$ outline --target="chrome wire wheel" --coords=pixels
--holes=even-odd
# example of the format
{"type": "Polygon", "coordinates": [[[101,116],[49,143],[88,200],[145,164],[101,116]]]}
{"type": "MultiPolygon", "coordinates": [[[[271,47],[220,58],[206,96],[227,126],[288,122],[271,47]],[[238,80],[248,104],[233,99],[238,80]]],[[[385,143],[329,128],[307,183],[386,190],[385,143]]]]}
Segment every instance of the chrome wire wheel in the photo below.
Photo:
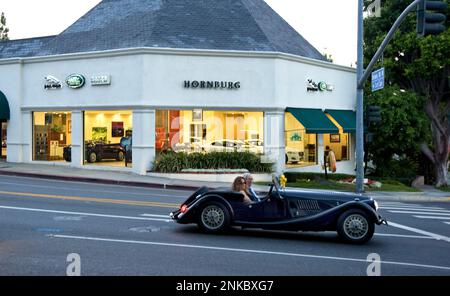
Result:
{"type": "Polygon", "coordinates": [[[369,224],[366,218],[363,216],[359,214],[352,214],[347,217],[344,221],[343,229],[346,235],[352,239],[357,240],[362,238],[368,233],[369,229],[369,224]]]}
{"type": "Polygon", "coordinates": [[[223,225],[225,221],[225,215],[224,210],[220,207],[216,205],[210,205],[206,207],[202,210],[201,217],[201,221],[204,226],[205,227],[210,230],[215,230],[220,229],[223,225]]]}
{"type": "Polygon", "coordinates": [[[95,163],[97,160],[97,156],[95,152],[91,152],[89,155],[89,162],[91,163],[95,163]]]}

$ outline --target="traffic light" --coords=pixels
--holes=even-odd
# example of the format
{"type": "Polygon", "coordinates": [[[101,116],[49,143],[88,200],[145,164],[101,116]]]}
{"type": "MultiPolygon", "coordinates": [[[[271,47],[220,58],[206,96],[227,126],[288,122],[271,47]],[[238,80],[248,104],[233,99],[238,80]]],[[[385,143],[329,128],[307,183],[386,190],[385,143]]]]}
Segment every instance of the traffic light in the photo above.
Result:
{"type": "Polygon", "coordinates": [[[372,124],[376,124],[380,122],[381,122],[381,108],[380,106],[370,105],[368,107],[367,105],[366,116],[366,122],[367,126],[370,126],[372,124]]]}
{"type": "Polygon", "coordinates": [[[365,142],[368,143],[372,143],[374,139],[374,133],[368,132],[369,133],[365,133],[365,142]]]}
{"type": "Polygon", "coordinates": [[[445,23],[446,19],[445,11],[447,7],[447,3],[443,1],[436,1],[422,0],[417,7],[417,36],[423,36],[432,35],[441,33],[446,30],[444,23],[445,23]]]}

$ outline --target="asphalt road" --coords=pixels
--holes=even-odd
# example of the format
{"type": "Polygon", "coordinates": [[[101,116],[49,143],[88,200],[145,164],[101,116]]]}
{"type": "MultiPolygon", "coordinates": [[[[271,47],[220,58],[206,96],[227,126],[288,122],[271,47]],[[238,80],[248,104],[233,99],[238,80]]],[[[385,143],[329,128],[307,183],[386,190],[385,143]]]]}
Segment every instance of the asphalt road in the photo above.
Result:
{"type": "Polygon", "coordinates": [[[16,177],[0,176],[0,275],[66,275],[68,271],[80,270],[81,275],[148,275],[215,276],[344,275],[366,275],[371,262],[368,254],[378,254],[382,265],[368,270],[380,271],[381,275],[450,275],[450,203],[430,203],[380,202],[382,215],[390,222],[391,226],[377,226],[374,238],[367,245],[357,246],[342,243],[334,232],[322,233],[293,233],[269,231],[234,229],[225,235],[209,235],[201,233],[195,225],[179,225],[170,221],[167,215],[182,202],[190,192],[85,183],[68,182],[16,177]],[[74,261],[68,254],[79,254],[80,265],[72,269],[74,261]]]}

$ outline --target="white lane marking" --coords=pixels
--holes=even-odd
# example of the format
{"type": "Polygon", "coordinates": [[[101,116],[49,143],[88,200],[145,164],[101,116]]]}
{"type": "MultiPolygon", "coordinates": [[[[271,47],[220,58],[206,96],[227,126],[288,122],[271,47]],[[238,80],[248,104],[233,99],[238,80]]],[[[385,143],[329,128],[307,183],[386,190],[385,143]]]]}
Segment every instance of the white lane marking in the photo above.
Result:
{"type": "Polygon", "coordinates": [[[123,219],[138,220],[157,221],[168,222],[172,222],[172,220],[168,219],[149,218],[141,217],[124,216],[114,215],[99,214],[91,213],[71,212],[65,211],[50,210],[42,209],[30,208],[14,207],[4,206],[0,206],[0,209],[15,210],[25,211],[38,212],[52,213],[65,214],[81,216],[91,216],[95,217],[112,218],[123,219]]]}
{"type": "Polygon", "coordinates": [[[450,225],[450,222],[443,222],[446,224],[450,225]]]}
{"type": "Polygon", "coordinates": [[[139,216],[147,217],[151,217],[164,218],[168,219],[169,218],[169,214],[165,215],[148,214],[142,214],[139,216]]]}
{"type": "Polygon", "coordinates": [[[421,206],[418,204],[407,204],[399,202],[379,202],[380,206],[383,205],[390,206],[394,205],[395,206],[421,206]]]}
{"type": "MultiPolygon", "coordinates": [[[[59,180],[51,179],[51,176],[47,176],[50,178],[42,178],[28,177],[20,176],[4,175],[0,175],[4,179],[11,179],[9,180],[19,179],[37,181],[45,181],[57,183],[72,184],[82,184],[94,186],[99,187],[106,187],[110,190],[112,186],[113,187],[123,188],[129,190],[130,186],[128,185],[110,184],[98,183],[78,181],[71,181],[59,180]]],[[[184,193],[189,195],[193,193],[195,190],[190,190],[168,189],[158,188],[144,187],[136,186],[135,189],[143,191],[147,190],[151,190],[165,192],[169,191],[170,192],[184,193]]],[[[28,185],[25,183],[19,183],[19,185],[28,185]]],[[[53,186],[49,186],[49,188],[56,188],[53,186]]],[[[107,182],[111,180],[105,179],[107,182]]],[[[65,190],[65,187],[60,188],[65,190]]]]}
{"type": "Polygon", "coordinates": [[[428,236],[424,236],[408,235],[390,234],[380,233],[376,233],[373,235],[380,236],[389,237],[406,238],[423,239],[435,239],[433,238],[428,236]]]}
{"type": "MultiPolygon", "coordinates": [[[[65,188],[58,188],[68,191],[75,191],[79,192],[80,191],[96,193],[118,194],[138,196],[144,196],[149,198],[158,197],[163,197],[167,198],[170,194],[170,197],[179,198],[186,198],[190,195],[189,194],[183,195],[175,195],[171,193],[164,194],[160,193],[147,193],[125,192],[106,190],[91,189],[73,188],[63,187],[65,188]]],[[[0,184],[12,185],[16,185],[26,187],[45,188],[49,188],[54,190],[57,187],[53,186],[40,185],[8,182],[1,182],[0,180],[0,184]]],[[[158,191],[163,190],[161,189],[157,189],[158,191]]],[[[118,185],[113,185],[116,186],[118,185]]]]}
{"type": "Polygon", "coordinates": [[[413,215],[413,217],[424,219],[428,219],[445,220],[450,220],[450,217],[434,216],[427,216],[417,215],[413,215]]]}
{"type": "Polygon", "coordinates": [[[420,234],[431,237],[437,240],[442,240],[450,243],[450,238],[445,236],[433,233],[419,229],[396,223],[391,221],[389,221],[389,226],[390,226],[402,229],[420,234]]]}
{"type": "MultiPolygon", "coordinates": [[[[270,255],[278,255],[283,256],[298,257],[333,260],[359,262],[367,264],[367,259],[363,259],[343,257],[326,256],[296,253],[281,252],[247,249],[230,248],[199,245],[178,244],[146,241],[127,240],[111,239],[79,236],[57,235],[47,235],[48,237],[55,238],[73,239],[106,242],[134,244],[148,245],[165,246],[183,248],[201,249],[212,250],[235,252],[259,254],[270,255]]],[[[433,269],[450,270],[450,267],[420,264],[404,262],[386,261],[380,261],[381,264],[397,265],[433,269]]]]}
{"type": "Polygon", "coordinates": [[[380,209],[389,210],[417,210],[421,211],[438,212],[450,212],[444,209],[436,208],[421,208],[397,207],[380,207],[380,209]]]}
{"type": "Polygon", "coordinates": [[[435,212],[431,212],[415,211],[401,211],[389,210],[388,212],[392,213],[407,214],[424,215],[435,215],[450,216],[450,213],[435,212]]]}
{"type": "Polygon", "coordinates": [[[398,204],[394,204],[390,205],[380,204],[380,207],[394,207],[411,208],[421,208],[438,209],[443,209],[445,208],[435,206],[427,205],[410,205],[398,204]]]}

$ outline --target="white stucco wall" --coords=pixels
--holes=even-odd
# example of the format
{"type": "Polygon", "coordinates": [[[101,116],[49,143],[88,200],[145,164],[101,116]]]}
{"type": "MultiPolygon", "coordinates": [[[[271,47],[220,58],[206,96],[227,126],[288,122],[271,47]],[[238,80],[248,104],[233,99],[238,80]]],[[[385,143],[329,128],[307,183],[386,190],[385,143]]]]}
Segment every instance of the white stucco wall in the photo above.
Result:
{"type": "Polygon", "coordinates": [[[7,132],[7,146],[8,144],[7,159],[8,162],[23,162],[22,153],[23,147],[25,140],[22,133],[23,119],[21,115],[22,98],[21,91],[21,84],[23,80],[22,73],[22,64],[18,63],[13,64],[0,65],[0,90],[4,93],[8,100],[10,111],[10,120],[8,121],[7,132]]]}
{"type": "MultiPolygon", "coordinates": [[[[315,61],[289,55],[274,53],[224,52],[213,51],[146,49],[132,49],[93,53],[73,54],[61,56],[5,60],[0,60],[0,88],[8,98],[11,111],[11,119],[8,124],[8,162],[30,162],[32,153],[32,111],[127,110],[131,111],[146,110],[146,114],[156,109],[191,109],[196,108],[218,110],[251,110],[267,112],[282,112],[286,107],[354,110],[355,104],[356,75],[353,69],[315,61]],[[184,89],[184,80],[241,82],[241,89],[184,89]],[[331,92],[307,92],[307,78],[332,84],[336,88],[331,92]],[[86,77],[86,85],[80,89],[70,89],[64,82],[67,76],[74,73],[81,74],[86,77]],[[45,77],[49,75],[55,76],[65,84],[62,89],[44,90],[45,77]],[[89,79],[95,75],[111,75],[112,83],[107,86],[92,86],[89,79]]],[[[73,121],[72,135],[82,135],[81,117],[73,121]]],[[[270,149],[280,152],[284,151],[284,141],[278,140],[278,144],[270,143],[270,149]]],[[[148,157],[138,152],[133,158],[133,163],[148,162],[148,157]]],[[[141,142],[141,150],[154,149],[154,139],[141,142]]],[[[139,113],[134,113],[135,117],[151,126],[148,120],[155,116],[143,116],[139,113]]],[[[142,174],[150,165],[136,166],[135,171],[142,174]]],[[[74,166],[79,166],[82,158],[78,157],[74,166]]],[[[140,127],[144,134],[152,135],[155,133],[145,133],[146,127],[140,127]]],[[[81,144],[82,140],[71,139],[73,143],[81,144]]],[[[276,169],[279,171],[282,160],[280,159],[276,169]]],[[[323,151],[323,147],[319,146],[319,156],[323,151]]],[[[76,153],[81,153],[81,149],[75,148],[76,153]]],[[[354,140],[350,151],[354,151],[354,140]]],[[[267,133],[271,126],[265,126],[267,133]]]]}

